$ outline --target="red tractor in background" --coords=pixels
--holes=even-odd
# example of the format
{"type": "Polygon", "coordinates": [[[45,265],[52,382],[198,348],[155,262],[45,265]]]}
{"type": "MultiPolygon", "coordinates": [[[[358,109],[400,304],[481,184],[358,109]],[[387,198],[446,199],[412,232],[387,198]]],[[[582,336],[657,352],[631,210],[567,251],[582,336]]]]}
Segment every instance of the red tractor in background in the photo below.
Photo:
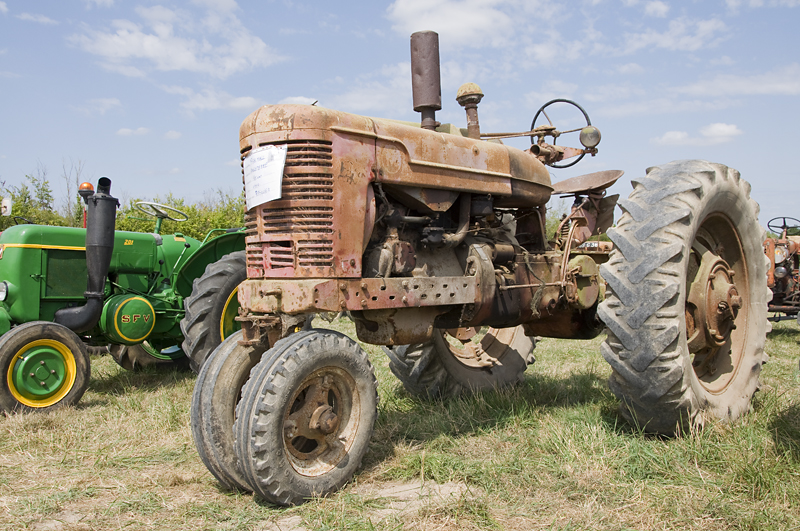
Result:
{"type": "Polygon", "coordinates": [[[769,305],[769,312],[776,314],[768,318],[773,321],[778,321],[786,319],[797,319],[800,326],[800,283],[799,266],[800,258],[798,254],[800,250],[800,220],[789,217],[775,217],[768,222],[768,229],[779,236],[778,238],[767,238],[764,242],[764,250],[770,262],[768,273],[768,285],[774,295],[769,305]]]}

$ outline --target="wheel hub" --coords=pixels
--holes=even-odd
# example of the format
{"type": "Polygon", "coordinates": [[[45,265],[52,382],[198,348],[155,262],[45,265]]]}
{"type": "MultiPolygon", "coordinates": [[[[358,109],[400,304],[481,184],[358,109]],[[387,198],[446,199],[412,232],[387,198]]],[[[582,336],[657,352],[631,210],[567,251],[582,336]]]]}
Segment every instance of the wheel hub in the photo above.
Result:
{"type": "Polygon", "coordinates": [[[333,380],[333,376],[329,374],[306,379],[284,419],[284,443],[289,453],[298,460],[307,461],[314,459],[330,449],[340,425],[339,406],[342,402],[339,389],[333,380]]]}
{"type": "Polygon", "coordinates": [[[742,305],[742,299],[733,280],[735,273],[723,259],[698,244],[702,251],[702,260],[688,293],[686,309],[687,334],[690,351],[696,352],[704,348],[722,347],[729,339],[731,332],[736,328],[735,320],[742,305]]]}
{"type": "Polygon", "coordinates": [[[11,376],[13,385],[22,396],[34,400],[46,399],[56,393],[64,384],[67,378],[66,366],[62,355],[48,346],[43,345],[31,348],[18,357],[11,376]]]}

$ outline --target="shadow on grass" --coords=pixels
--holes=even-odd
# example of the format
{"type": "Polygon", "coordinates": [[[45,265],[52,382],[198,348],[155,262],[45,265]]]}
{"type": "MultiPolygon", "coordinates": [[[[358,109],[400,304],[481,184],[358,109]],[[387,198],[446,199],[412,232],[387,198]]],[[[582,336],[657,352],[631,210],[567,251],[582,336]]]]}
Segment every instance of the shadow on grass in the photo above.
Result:
{"type": "Polygon", "coordinates": [[[775,444],[778,451],[791,454],[795,461],[800,461],[800,404],[792,404],[775,415],[769,424],[769,428],[775,444]]]}
{"type": "Polygon", "coordinates": [[[593,416],[586,409],[598,410],[603,422],[612,427],[624,423],[617,415],[616,399],[608,388],[606,377],[588,370],[557,377],[543,374],[526,374],[524,382],[512,387],[446,399],[425,400],[409,395],[399,382],[388,402],[381,405],[369,456],[365,461],[366,468],[378,464],[391,456],[396,443],[415,444],[429,442],[441,437],[459,437],[494,431],[521,424],[534,424],[549,413],[559,414],[568,410],[576,410],[576,418],[593,416]]]}
{"type": "MultiPolygon", "coordinates": [[[[189,370],[160,367],[150,367],[129,371],[112,364],[113,370],[102,370],[98,372],[93,372],[89,385],[89,390],[96,394],[94,398],[85,398],[80,402],[86,406],[104,402],[106,397],[113,396],[118,396],[134,389],[146,391],[153,391],[161,388],[192,381],[196,378],[196,374],[189,370]]],[[[100,360],[93,359],[93,363],[100,360]]]]}

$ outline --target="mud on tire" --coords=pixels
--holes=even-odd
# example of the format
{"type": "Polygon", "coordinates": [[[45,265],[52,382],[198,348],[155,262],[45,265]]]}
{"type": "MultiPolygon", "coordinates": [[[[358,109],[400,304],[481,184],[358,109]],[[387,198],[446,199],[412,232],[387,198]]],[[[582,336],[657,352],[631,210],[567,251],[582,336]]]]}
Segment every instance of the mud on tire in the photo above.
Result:
{"type": "Polygon", "coordinates": [[[448,341],[448,333],[440,330],[435,330],[433,339],[425,343],[383,348],[390,360],[390,369],[410,394],[424,398],[442,398],[456,396],[463,392],[499,388],[521,381],[527,366],[535,361],[533,354],[534,344],[533,338],[526,336],[522,326],[502,329],[489,328],[485,335],[478,340],[465,343],[463,348],[458,346],[456,341],[448,341]],[[498,361],[484,366],[465,356],[465,352],[475,348],[498,361]]]}
{"type": "Polygon", "coordinates": [[[748,411],[765,357],[764,348],[767,326],[767,303],[771,296],[766,284],[767,259],[763,251],[764,230],[758,223],[758,205],[749,197],[750,187],[734,169],[703,161],[678,161],[649,169],[646,177],[633,181],[634,190],[627,200],[618,202],[624,213],[615,228],[607,231],[616,248],[600,271],[610,290],[597,312],[607,326],[608,336],[600,349],[612,368],[610,388],[622,402],[620,410],[629,421],[649,432],[673,434],[691,425],[701,425],[705,415],[731,421],[748,411]]]}

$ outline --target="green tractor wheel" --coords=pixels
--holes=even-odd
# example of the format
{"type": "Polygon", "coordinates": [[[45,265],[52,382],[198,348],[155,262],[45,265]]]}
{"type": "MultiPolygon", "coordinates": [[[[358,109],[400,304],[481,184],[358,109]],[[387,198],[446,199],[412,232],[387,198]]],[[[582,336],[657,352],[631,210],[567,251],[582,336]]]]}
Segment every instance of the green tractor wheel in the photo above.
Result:
{"type": "Polygon", "coordinates": [[[180,325],[184,336],[183,351],[189,359],[189,364],[194,371],[199,373],[200,369],[207,358],[224,339],[241,328],[240,324],[234,319],[238,316],[239,305],[237,294],[237,286],[247,278],[245,251],[238,251],[226,255],[216,262],[209,264],[202,276],[194,281],[191,295],[185,299],[185,316],[180,325]]]}
{"type": "Polygon", "coordinates": [[[15,327],[0,338],[0,412],[29,411],[73,405],[78,402],[86,390],[90,375],[90,360],[85,346],[76,334],[64,326],[50,322],[34,321],[15,327]]]}

